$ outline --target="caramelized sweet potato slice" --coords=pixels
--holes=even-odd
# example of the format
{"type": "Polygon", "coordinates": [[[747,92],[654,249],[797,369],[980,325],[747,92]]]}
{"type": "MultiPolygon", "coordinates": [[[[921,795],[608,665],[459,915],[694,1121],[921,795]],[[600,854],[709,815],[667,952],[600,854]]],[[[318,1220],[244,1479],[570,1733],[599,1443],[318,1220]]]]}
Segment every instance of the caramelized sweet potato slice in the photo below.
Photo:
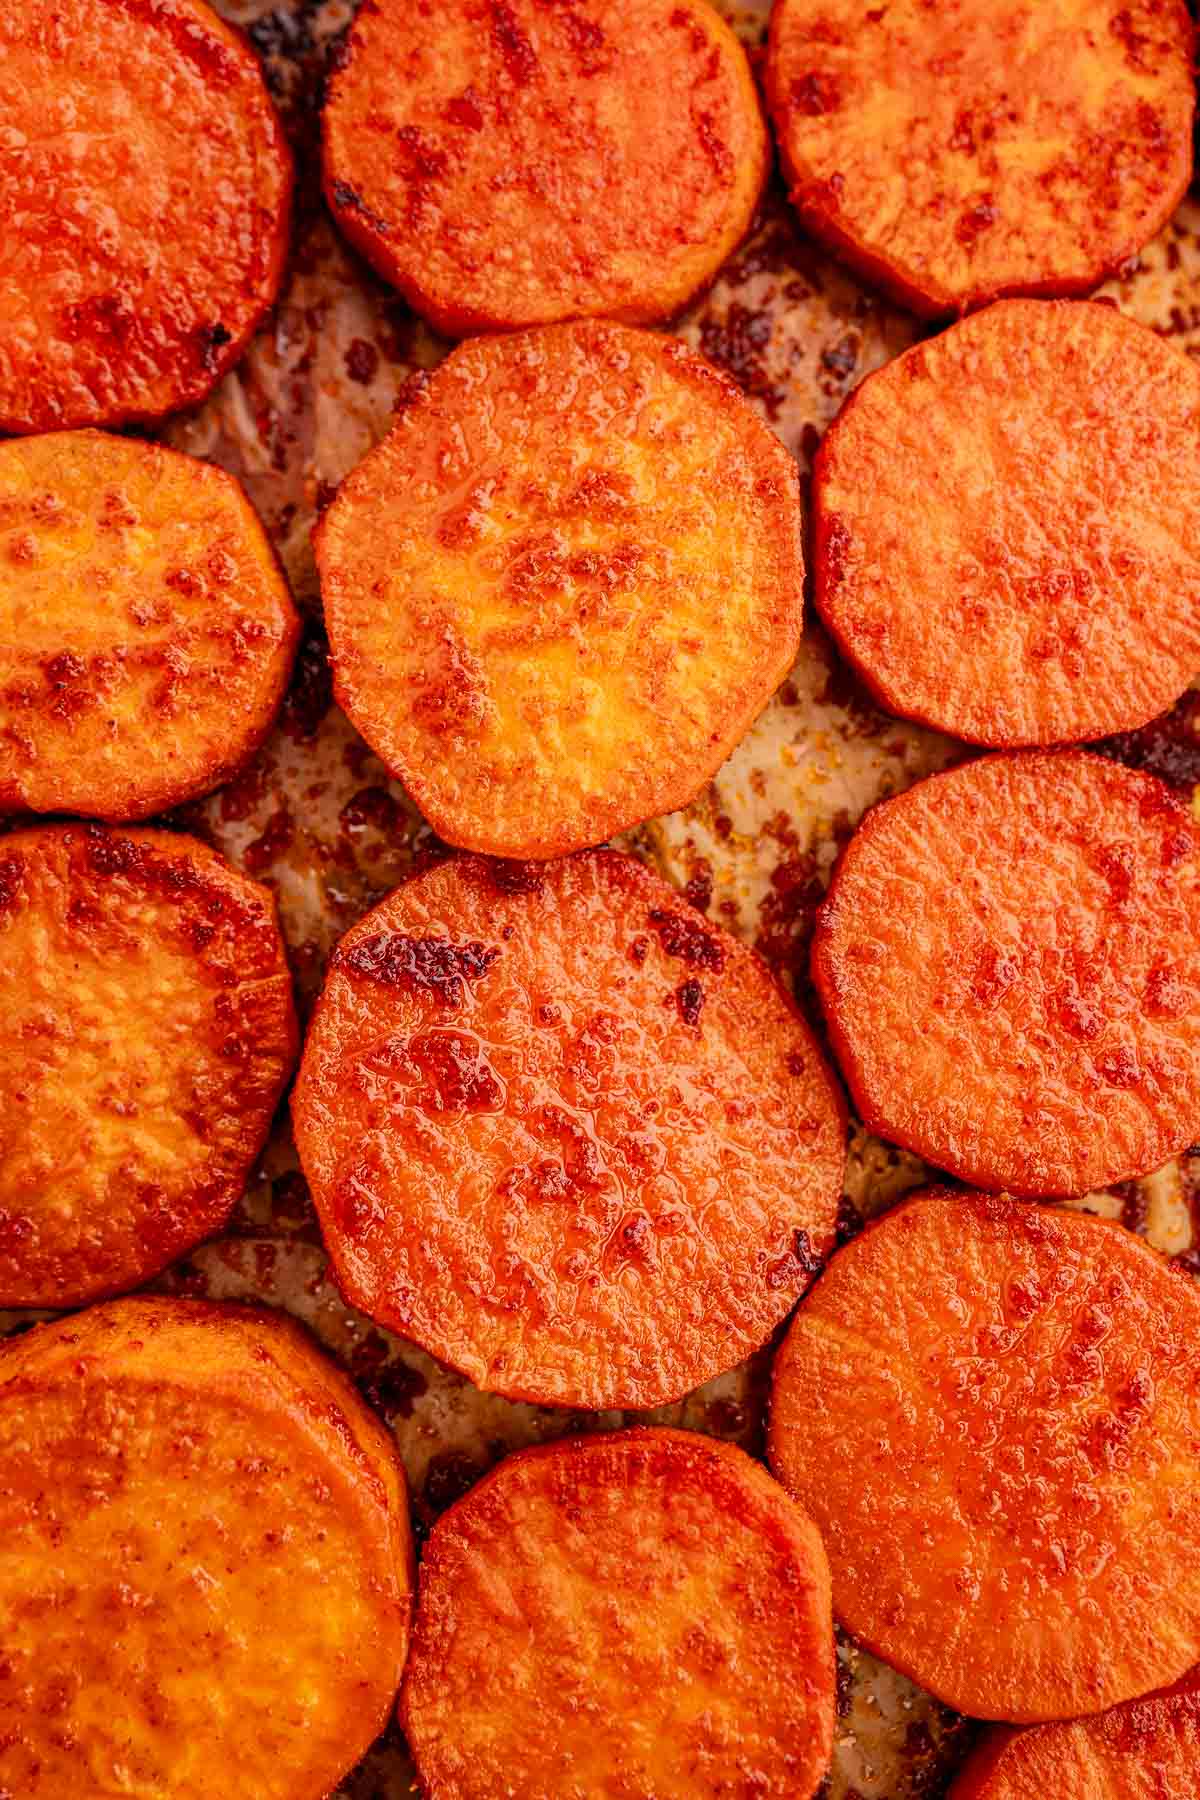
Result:
{"type": "Polygon", "coordinates": [[[323,1800],[383,1727],[402,1671],[409,1629],[411,1550],[405,1484],[393,1442],[350,1385],[295,1325],[276,1314],[192,1302],[137,1299],[97,1308],[0,1345],[0,1789],[24,1800],[134,1793],[181,1800],[323,1800]]]}
{"type": "Polygon", "coordinates": [[[1185,193],[1191,174],[1193,28],[1185,0],[1038,0],[1034,5],[998,5],[992,0],[898,0],[865,9],[859,0],[774,0],[766,75],[768,98],[794,203],[807,227],[867,279],[919,314],[941,317],[1007,294],[1083,294],[1114,272],[1156,234],[1185,193]]]}
{"type": "Polygon", "coordinates": [[[387,438],[349,475],[315,539],[339,699],[361,732],[449,843],[497,855],[546,857],[585,846],[687,802],[715,772],[789,669],[799,638],[803,589],[798,478],[792,459],[727,379],[673,340],[596,321],[462,345],[413,397],[387,438]]]}
{"type": "Polygon", "coordinates": [[[16,832],[0,840],[0,1306],[65,1307],[134,1286],[225,1224],[266,1136],[297,1046],[291,984],[272,897],[198,841],[181,834],[63,824],[16,832]]]}
{"type": "Polygon", "coordinates": [[[379,0],[359,11],[330,82],[323,122],[325,192],[335,216],[352,243],[440,330],[451,336],[598,314],[643,324],[670,317],[713,277],[749,226],[768,168],[767,135],[745,51],[707,0],[440,0],[435,11],[406,0],[379,0]]]}
{"type": "Polygon", "coordinates": [[[809,1800],[825,1770],[833,1744],[834,1672],[828,1565],[813,1524],[758,1464],[734,1447],[675,1430],[642,1429],[533,1447],[503,1462],[436,1523],[423,1559],[413,1645],[402,1697],[403,1720],[428,1800],[490,1800],[499,1793],[703,1800],[737,1794],[809,1800]]]}
{"type": "Polygon", "coordinates": [[[1006,300],[968,319],[869,377],[847,404],[822,444],[814,469],[815,597],[822,616],[877,698],[892,710],[974,742],[999,747],[1082,741],[1141,726],[1173,704],[1200,669],[1200,368],[1156,334],[1104,304],[1006,300]]]}
{"type": "Polygon", "coordinates": [[[867,1127],[978,1186],[1033,1196],[1076,1194],[1155,1169],[1200,1135],[1200,838],[1186,805],[1158,780],[1080,750],[992,756],[934,776],[872,809],[844,853],[817,921],[812,966],[837,1055],[867,1127]]]}
{"type": "Polygon", "coordinates": [[[141,818],[207,792],[234,773],[264,738],[285,689],[299,625],[284,576],[240,484],[215,466],[140,440],[84,431],[40,436],[0,444],[0,807],[15,811],[68,812],[121,820],[141,818]]]}
{"type": "Polygon", "coordinates": [[[831,1246],[845,1155],[839,1095],[806,1026],[755,954],[700,917],[640,862],[615,852],[594,852],[542,866],[457,857],[402,885],[339,944],[309,1034],[292,1104],[297,1142],[339,1282],[350,1301],[488,1388],[513,1397],[588,1408],[661,1405],[736,1364],[770,1336],[831,1246]]]}
{"type": "Polygon", "coordinates": [[[4,130],[0,145],[0,432],[32,432],[160,417],[202,399],[239,355],[278,288],[287,246],[292,170],[290,153],[256,59],[242,38],[200,0],[23,0],[0,9],[0,60],[4,97],[4,130]]]}
{"type": "Polygon", "coordinates": [[[799,1309],[775,1363],[769,1437],[771,1467],[815,1520],[830,1554],[836,1615],[855,1636],[950,1705],[977,1717],[1030,1722],[1098,1711],[1178,1677],[1200,1657],[1200,1291],[1131,1231],[1089,1215],[969,1193],[912,1198],[884,1215],[836,1255],[799,1309]]]}

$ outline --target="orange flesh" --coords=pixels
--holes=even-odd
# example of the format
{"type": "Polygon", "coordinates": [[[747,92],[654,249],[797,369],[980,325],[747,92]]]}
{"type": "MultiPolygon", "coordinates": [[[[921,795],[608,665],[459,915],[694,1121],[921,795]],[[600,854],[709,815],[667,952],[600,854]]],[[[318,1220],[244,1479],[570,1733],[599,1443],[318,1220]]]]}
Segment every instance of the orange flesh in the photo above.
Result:
{"type": "Polygon", "coordinates": [[[422,1562],[420,1601],[401,1708],[427,1800],[489,1800],[499,1792],[619,1800],[638,1795],[808,1800],[821,1780],[833,1745],[834,1679],[828,1569],[817,1532],[769,1476],[740,1451],[691,1434],[655,1429],[567,1441],[511,1456],[438,1521],[422,1562]]]}
{"type": "Polygon", "coordinates": [[[436,328],[452,336],[598,314],[640,324],[670,317],[712,278],[748,228],[768,167],[767,136],[746,54],[706,0],[492,0],[440,0],[435,12],[406,0],[380,0],[359,12],[331,79],[323,121],[325,195],[345,234],[436,328]]]}
{"type": "Polygon", "coordinates": [[[1200,667],[1200,368],[1149,330],[1101,304],[1008,300],[974,316],[870,376],[843,411],[822,444],[814,472],[815,600],[834,637],[885,706],[955,735],[995,747],[1079,741],[1141,726],[1178,699],[1200,667]]]}
{"type": "Polygon", "coordinates": [[[789,1309],[831,1244],[845,1156],[837,1091],[804,1024],[754,954],[699,918],[668,886],[631,858],[601,851],[542,866],[457,857],[400,887],[341,941],[311,1027],[292,1106],[297,1140],[341,1288],[354,1305],[417,1341],[488,1390],[556,1405],[649,1407],[675,1399],[761,1345],[789,1309]]]}
{"type": "Polygon", "coordinates": [[[776,1360],[769,1437],[771,1467],[818,1524],[830,1556],[836,1615],[856,1637],[947,1703],[975,1717],[1030,1721],[1098,1711],[1176,1678],[1200,1658],[1200,1291],[1131,1232],[1087,1215],[966,1193],[922,1196],[891,1210],[836,1256],[802,1305],[776,1360]]]}
{"type": "Polygon", "coordinates": [[[843,855],[816,926],[812,968],[838,1058],[867,1128],[978,1186],[1033,1196],[1077,1194],[1156,1169],[1200,1135],[1200,838],[1186,806],[1161,782],[1083,751],[988,757],[935,776],[873,809],[843,855]]]}

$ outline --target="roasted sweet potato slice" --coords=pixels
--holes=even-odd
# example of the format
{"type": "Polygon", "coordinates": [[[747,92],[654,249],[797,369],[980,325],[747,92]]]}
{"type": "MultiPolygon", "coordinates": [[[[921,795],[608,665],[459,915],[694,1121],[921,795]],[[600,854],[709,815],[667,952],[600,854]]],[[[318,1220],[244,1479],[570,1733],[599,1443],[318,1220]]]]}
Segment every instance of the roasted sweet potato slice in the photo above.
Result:
{"type": "Polygon", "coordinates": [[[1092,1718],[988,1734],[950,1789],[950,1800],[1195,1800],[1200,1768],[1200,1674],[1195,1669],[1171,1687],[1092,1718]]]}
{"type": "Polygon", "coordinates": [[[726,378],[673,340],[593,320],[460,346],[409,402],[388,437],[351,473],[324,517],[315,541],[339,700],[443,838],[459,846],[509,857],[550,856],[588,845],[687,802],[717,769],[788,671],[799,639],[803,587],[798,478],[792,459],[726,378]]]}
{"type": "Polygon", "coordinates": [[[403,1666],[409,1627],[411,1552],[405,1485],[393,1442],[353,1389],[297,1327],[276,1314],[183,1301],[137,1299],[108,1305],[34,1331],[0,1348],[0,1790],[30,1800],[122,1793],[192,1800],[322,1800],[384,1725],[403,1666]]]}
{"type": "Polygon", "coordinates": [[[283,695],[300,626],[284,577],[248,500],[234,478],[212,465],[140,440],[83,430],[0,443],[0,808],[135,820],[198,796],[227,779],[262,741],[283,695]]]}
{"type": "Polygon", "coordinates": [[[503,1462],[436,1523],[422,1562],[418,1611],[402,1699],[403,1720],[428,1800],[488,1800],[502,1792],[618,1800],[634,1794],[694,1800],[737,1794],[809,1800],[832,1753],[834,1669],[828,1564],[814,1525],[760,1466],[735,1447],[669,1429],[640,1429],[534,1447],[503,1462]]]}
{"type": "Polygon", "coordinates": [[[844,1128],[837,1091],[807,1028],[762,963],[632,857],[597,851],[543,866],[458,856],[405,883],[341,940],[313,1019],[292,1104],[297,1141],[339,1281],[348,1299],[492,1391],[555,1405],[649,1407],[676,1399],[760,1346],[794,1303],[832,1240],[844,1161],[844,1128]]]}
{"type": "Polygon", "coordinates": [[[642,324],[670,317],[711,280],[750,224],[768,167],[768,140],[746,54],[707,0],[443,0],[434,11],[406,0],[381,0],[357,13],[330,85],[323,119],[325,195],[344,233],[428,320],[449,336],[599,314],[642,324]]]}
{"type": "Polygon", "coordinates": [[[1076,1194],[1154,1169],[1200,1136],[1200,838],[1186,805],[1159,780],[1080,750],[993,756],[938,774],[872,809],[844,853],[816,925],[812,968],[838,1058],[868,1128],[978,1186],[1036,1197],[1076,1194]]]}
{"type": "Polygon", "coordinates": [[[972,1193],[924,1194],[886,1213],[834,1257],[800,1308],[776,1360],[769,1430],[770,1464],[822,1531],[832,1568],[835,1614],[856,1637],[950,1705],[973,1716],[1024,1722],[1096,1712],[1174,1679],[1200,1658],[1200,1290],[1132,1232],[1092,1216],[972,1193]]]}
{"type": "Polygon", "coordinates": [[[0,1306],[64,1307],[134,1286],[225,1224],[262,1145],[295,1053],[296,1030],[290,980],[271,896],[198,841],[180,834],[65,824],[16,832],[0,840],[0,1306]]]}
{"type": "Polygon", "coordinates": [[[0,68],[4,97],[0,163],[0,432],[28,432],[156,418],[202,399],[237,358],[276,293],[286,252],[292,173],[290,152],[257,63],[247,44],[201,0],[25,0],[0,9],[0,68]]]}
{"type": "Polygon", "coordinates": [[[997,303],[870,376],[848,403],[822,444],[814,469],[815,593],[819,609],[841,647],[885,707],[974,742],[999,747],[1081,741],[1140,726],[1172,705],[1200,669],[1200,367],[1154,333],[1104,304],[1021,300],[997,303]]]}
{"type": "Polygon", "coordinates": [[[774,0],[766,75],[768,97],[794,202],[805,225],[862,275],[919,314],[940,317],[1007,294],[1085,294],[1132,257],[1165,223],[1187,188],[1191,171],[1193,29],[1185,0],[1040,0],[1034,5],[998,5],[992,0],[897,0],[867,9],[857,0],[774,0]]]}

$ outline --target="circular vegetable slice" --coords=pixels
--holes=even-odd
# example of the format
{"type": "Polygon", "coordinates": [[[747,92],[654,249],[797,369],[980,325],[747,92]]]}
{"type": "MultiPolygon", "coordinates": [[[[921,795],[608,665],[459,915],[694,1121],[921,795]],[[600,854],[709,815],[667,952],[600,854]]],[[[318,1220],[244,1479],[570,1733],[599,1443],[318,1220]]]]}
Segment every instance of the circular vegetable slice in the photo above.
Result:
{"type": "Polygon", "coordinates": [[[775,0],[765,82],[792,198],[806,227],[868,279],[919,314],[940,317],[1010,293],[1085,294],[1129,259],[1164,225],[1187,189],[1192,167],[1192,27],[1185,0],[1044,0],[1035,6],[997,6],[993,0],[896,0],[864,11],[858,0],[775,0]]]}
{"type": "Polygon", "coordinates": [[[286,686],[299,625],[286,582],[255,514],[238,483],[221,469],[150,443],[90,431],[37,436],[0,445],[0,804],[11,810],[57,811],[120,819],[140,818],[198,796],[232,775],[264,739],[286,686]]]}
{"type": "Polygon", "coordinates": [[[815,597],[823,619],[879,700],[893,710],[977,743],[1001,747],[1083,740],[1141,726],[1174,703],[1200,667],[1200,368],[1159,336],[1105,304],[1009,300],[996,304],[894,361],[860,386],[824,440],[814,471],[815,597]]]}
{"type": "Polygon", "coordinates": [[[16,832],[0,841],[0,1306],[65,1307],[136,1285],[225,1224],[266,1136],[297,1046],[291,987],[272,897],[198,841],[180,834],[67,825],[16,832]]]}
{"type": "Polygon", "coordinates": [[[421,1344],[484,1388],[522,1399],[593,1408],[662,1405],[736,1364],[771,1335],[831,1245],[845,1156],[840,1098],[810,1033],[765,966],[632,857],[599,851],[544,866],[456,857],[401,886],[341,940],[312,1023],[292,1103],[296,1137],[339,1282],[351,1303],[421,1344]]]}
{"type": "Polygon", "coordinates": [[[428,1800],[485,1800],[500,1792],[612,1797],[652,1793],[663,1800],[748,1793],[809,1800],[832,1754],[834,1670],[828,1565],[813,1524],[756,1462],[734,1447],[675,1430],[642,1429],[534,1447],[502,1462],[435,1524],[421,1565],[420,1598],[402,1700],[404,1724],[428,1800]]]}
{"type": "Polygon", "coordinates": [[[1186,807],[1162,782],[1084,751],[987,757],[932,777],[871,810],[841,859],[816,926],[812,968],[838,1057],[867,1128],[978,1186],[1032,1196],[1076,1194],[1155,1169],[1200,1135],[1200,837],[1186,807]]]}
{"type": "Polygon", "coordinates": [[[1088,1215],[969,1193],[918,1196],[886,1214],[837,1254],[801,1306],[775,1363],[769,1434],[770,1465],[820,1529],[830,1556],[836,1615],[857,1638],[947,1703],[973,1716],[1027,1722],[1095,1712],[1176,1678],[1200,1657],[1200,1290],[1131,1232],[1088,1215]]]}
{"type": "Polygon", "coordinates": [[[988,1735],[950,1789],[950,1800],[1101,1800],[1193,1800],[1200,1761],[1200,1671],[1192,1671],[1173,1687],[1089,1719],[1044,1725],[1017,1732],[998,1731],[988,1735]]]}
{"type": "Polygon", "coordinates": [[[23,0],[0,10],[0,64],[4,78],[4,132],[0,140],[0,430],[13,433],[156,418],[201,400],[235,361],[278,289],[287,245],[292,171],[290,153],[255,57],[243,40],[200,0],[23,0]]]}
{"type": "Polygon", "coordinates": [[[348,1383],[297,1327],[277,1315],[230,1306],[138,1298],[38,1328],[0,1348],[0,1607],[5,1632],[0,1671],[0,1788],[14,1795],[148,1794],[214,1800],[236,1792],[263,1800],[322,1800],[383,1728],[403,1666],[409,1628],[411,1549],[404,1478],[391,1439],[348,1383]]]}
{"type": "Polygon", "coordinates": [[[749,226],[768,169],[768,139],[747,57],[731,30],[704,0],[441,0],[435,14],[406,0],[379,0],[359,11],[331,79],[323,119],[325,192],[335,216],[352,243],[441,331],[455,336],[597,314],[645,324],[677,313],[715,274],[749,226]]]}
{"type": "Polygon", "coordinates": [[[325,514],[315,542],[339,699],[361,732],[448,842],[497,855],[544,857],[588,845],[690,800],[726,758],[790,667],[799,639],[803,590],[798,475],[790,456],[726,378],[672,339],[586,321],[462,345],[417,392],[389,435],[351,474],[325,514]]]}

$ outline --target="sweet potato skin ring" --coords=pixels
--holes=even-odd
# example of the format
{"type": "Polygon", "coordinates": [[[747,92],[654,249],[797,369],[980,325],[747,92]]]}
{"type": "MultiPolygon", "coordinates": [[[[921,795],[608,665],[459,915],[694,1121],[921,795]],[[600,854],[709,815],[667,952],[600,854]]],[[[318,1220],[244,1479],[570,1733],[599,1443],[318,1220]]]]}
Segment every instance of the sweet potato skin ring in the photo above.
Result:
{"type": "Polygon", "coordinates": [[[322,121],[325,196],[344,234],[438,331],[450,336],[531,326],[571,317],[604,316],[638,324],[668,319],[711,280],[749,226],[770,163],[767,135],[745,51],[708,0],[575,0],[566,8],[525,0],[441,0],[434,14],[408,0],[380,0],[358,12],[331,78],[322,121]]]}
{"type": "Polygon", "coordinates": [[[422,1564],[419,1607],[402,1699],[403,1720],[428,1800],[485,1800],[499,1792],[617,1799],[634,1793],[694,1800],[752,1792],[766,1800],[808,1800],[820,1782],[831,1752],[834,1718],[833,1656],[827,1564],[817,1531],[760,1466],[739,1450],[689,1433],[645,1428],[539,1446],[506,1459],[435,1524],[422,1564]]]}
{"type": "Polygon", "coordinates": [[[606,850],[542,865],[457,856],[402,885],[340,942],[310,1028],[292,1103],[296,1139],[340,1286],[352,1304],[419,1343],[482,1387],[518,1399],[592,1408],[663,1405],[738,1362],[770,1336],[831,1246],[844,1164],[844,1123],[838,1091],[807,1028],[762,962],[633,858],[606,850]]]}
{"type": "Polygon", "coordinates": [[[5,72],[7,140],[0,152],[0,432],[19,433],[157,419],[203,399],[238,357],[277,292],[287,248],[292,186],[292,157],[255,56],[243,39],[201,0],[22,0],[0,12],[0,64],[5,72]]]}
{"type": "Polygon", "coordinates": [[[43,1327],[0,1347],[0,1614],[4,1621],[4,1655],[0,1662],[0,1787],[26,1800],[129,1791],[208,1800],[234,1793],[262,1800],[323,1800],[384,1726],[406,1655],[413,1574],[405,1481],[392,1440],[349,1383],[290,1319],[237,1306],[142,1298],[109,1304],[43,1327]]]}

